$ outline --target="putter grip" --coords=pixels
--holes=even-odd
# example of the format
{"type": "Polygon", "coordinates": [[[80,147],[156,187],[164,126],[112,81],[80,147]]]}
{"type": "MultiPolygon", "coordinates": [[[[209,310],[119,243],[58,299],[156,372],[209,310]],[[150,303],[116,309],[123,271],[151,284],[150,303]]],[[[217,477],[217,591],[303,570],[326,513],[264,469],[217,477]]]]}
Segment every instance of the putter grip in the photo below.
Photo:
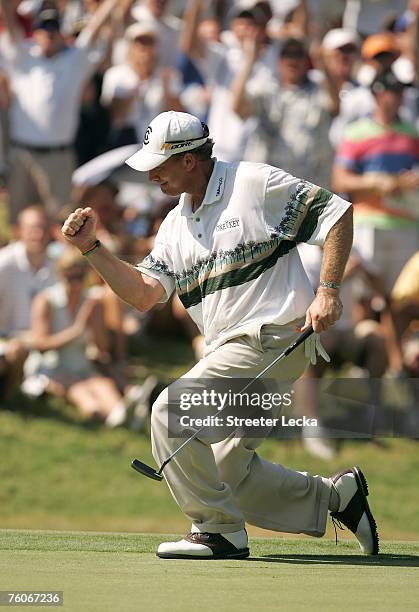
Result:
{"type": "Polygon", "coordinates": [[[308,338],[314,331],[311,325],[309,328],[299,335],[299,336],[294,343],[289,346],[284,352],[285,356],[289,354],[308,338]]]}

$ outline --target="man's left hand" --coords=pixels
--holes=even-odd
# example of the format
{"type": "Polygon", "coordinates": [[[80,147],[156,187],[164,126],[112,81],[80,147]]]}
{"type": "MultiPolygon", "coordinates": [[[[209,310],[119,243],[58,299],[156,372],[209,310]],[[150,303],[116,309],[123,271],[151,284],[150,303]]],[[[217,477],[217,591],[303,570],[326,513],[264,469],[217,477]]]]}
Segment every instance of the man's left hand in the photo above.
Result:
{"type": "Polygon", "coordinates": [[[341,316],[343,308],[342,303],[340,299],[338,290],[323,287],[319,287],[315,298],[307,310],[305,322],[299,331],[304,332],[311,324],[316,334],[326,330],[334,324],[341,316]]]}

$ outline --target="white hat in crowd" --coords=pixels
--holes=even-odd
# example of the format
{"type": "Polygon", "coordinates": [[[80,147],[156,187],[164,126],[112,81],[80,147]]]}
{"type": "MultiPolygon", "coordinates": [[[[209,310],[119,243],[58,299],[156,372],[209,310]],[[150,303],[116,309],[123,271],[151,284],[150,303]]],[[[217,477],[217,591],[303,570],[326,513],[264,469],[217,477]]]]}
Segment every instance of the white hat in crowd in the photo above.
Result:
{"type": "Polygon", "coordinates": [[[356,32],[348,29],[339,28],[335,28],[328,31],[324,37],[322,43],[323,48],[327,50],[334,50],[343,47],[347,45],[353,45],[358,48],[360,44],[360,40],[356,32]]]}
{"type": "Polygon", "coordinates": [[[194,149],[204,144],[208,139],[208,127],[196,117],[188,113],[172,111],[168,111],[160,114],[152,120],[145,133],[143,147],[125,161],[128,165],[138,171],[148,171],[160,165],[173,155],[194,149]]]}
{"type": "Polygon", "coordinates": [[[128,27],[125,32],[125,38],[130,41],[133,41],[142,36],[152,36],[156,38],[158,35],[158,30],[154,20],[148,19],[133,24],[128,27]]]}

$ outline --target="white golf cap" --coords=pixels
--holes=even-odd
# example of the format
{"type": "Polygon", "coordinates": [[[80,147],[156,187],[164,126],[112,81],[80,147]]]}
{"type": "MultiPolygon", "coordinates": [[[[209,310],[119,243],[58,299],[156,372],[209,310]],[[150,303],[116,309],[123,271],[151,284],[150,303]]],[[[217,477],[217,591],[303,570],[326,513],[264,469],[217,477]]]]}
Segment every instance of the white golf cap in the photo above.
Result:
{"type": "Polygon", "coordinates": [[[125,161],[128,165],[138,171],[148,171],[160,165],[173,155],[194,149],[204,144],[208,139],[208,127],[196,117],[188,113],[172,111],[168,111],[160,114],[153,119],[145,132],[143,145],[141,149],[125,161]]]}
{"type": "Polygon", "coordinates": [[[327,50],[332,50],[340,48],[350,44],[356,46],[354,47],[359,47],[360,43],[360,40],[356,32],[348,29],[339,28],[335,28],[328,31],[324,37],[322,43],[323,48],[327,50]]]}

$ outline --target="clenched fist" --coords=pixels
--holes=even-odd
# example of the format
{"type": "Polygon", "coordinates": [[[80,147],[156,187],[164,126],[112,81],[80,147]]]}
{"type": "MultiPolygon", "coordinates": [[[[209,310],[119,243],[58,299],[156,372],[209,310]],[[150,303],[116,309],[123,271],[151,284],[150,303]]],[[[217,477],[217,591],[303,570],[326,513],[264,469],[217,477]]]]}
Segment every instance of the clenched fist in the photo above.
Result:
{"type": "Polygon", "coordinates": [[[83,253],[93,246],[96,240],[96,231],[97,217],[93,210],[89,207],[83,209],[79,208],[69,215],[62,227],[62,233],[66,239],[83,253]]]}

